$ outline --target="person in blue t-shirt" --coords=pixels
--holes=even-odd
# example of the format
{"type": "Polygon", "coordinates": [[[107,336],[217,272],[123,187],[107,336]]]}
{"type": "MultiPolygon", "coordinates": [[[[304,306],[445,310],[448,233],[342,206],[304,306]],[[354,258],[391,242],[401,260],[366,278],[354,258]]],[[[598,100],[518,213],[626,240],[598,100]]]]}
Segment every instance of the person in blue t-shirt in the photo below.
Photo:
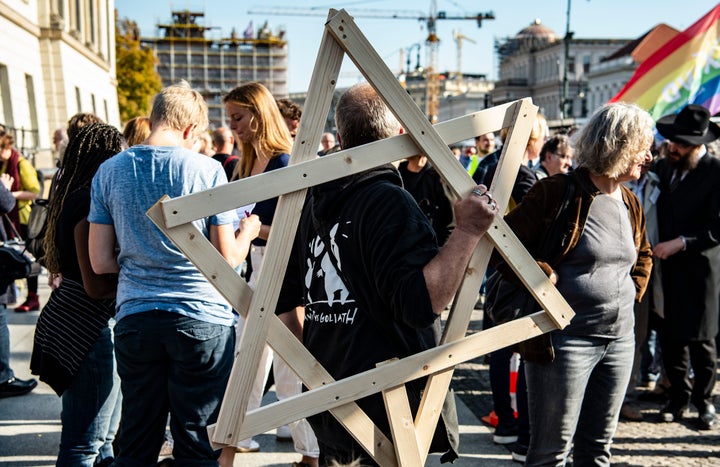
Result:
{"type": "MultiPolygon", "coordinates": [[[[221,295],[144,213],[163,196],[177,197],[227,183],[223,167],[217,161],[190,150],[198,137],[208,126],[207,106],[200,94],[182,82],[165,88],[155,97],[150,117],[152,132],[144,144],[129,148],[102,164],[92,182],[90,214],[89,250],[92,267],[97,274],[119,273],[115,338],[117,364],[123,397],[119,452],[114,465],[155,465],[163,440],[168,413],[174,441],[173,459],[180,464],[213,465],[219,457],[208,441],[207,426],[215,422],[233,362],[235,314],[221,295]]],[[[226,212],[193,222],[233,267],[242,262],[248,252],[250,241],[259,235],[260,222],[256,215],[241,220],[239,233],[234,233],[235,212],[226,212]]],[[[231,465],[235,449],[224,449],[221,465],[231,465]]]]}

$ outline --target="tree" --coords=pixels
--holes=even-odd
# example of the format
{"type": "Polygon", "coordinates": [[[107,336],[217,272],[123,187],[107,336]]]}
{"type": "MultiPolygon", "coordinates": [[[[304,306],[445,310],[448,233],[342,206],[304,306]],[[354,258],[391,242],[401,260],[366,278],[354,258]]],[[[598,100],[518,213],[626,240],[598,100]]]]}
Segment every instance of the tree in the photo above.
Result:
{"type": "Polygon", "coordinates": [[[155,68],[156,59],[152,50],[141,46],[140,41],[140,33],[137,23],[126,18],[118,19],[116,11],[116,59],[118,102],[121,121],[126,122],[134,117],[149,115],[152,97],[162,89],[161,79],[155,68]]]}

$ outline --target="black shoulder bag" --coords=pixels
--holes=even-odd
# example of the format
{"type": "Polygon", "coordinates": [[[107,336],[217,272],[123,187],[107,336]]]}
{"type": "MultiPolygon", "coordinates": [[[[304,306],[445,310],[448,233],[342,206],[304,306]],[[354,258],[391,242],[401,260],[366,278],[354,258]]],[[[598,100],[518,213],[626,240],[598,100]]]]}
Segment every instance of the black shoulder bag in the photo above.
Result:
{"type": "Polygon", "coordinates": [[[49,211],[49,199],[36,199],[33,203],[28,222],[28,233],[26,241],[26,248],[28,252],[34,256],[39,263],[44,264],[43,260],[45,253],[43,244],[47,226],[47,222],[49,211]]]}
{"type": "Polygon", "coordinates": [[[0,295],[4,294],[9,286],[16,280],[38,275],[41,267],[25,254],[25,246],[18,233],[5,213],[5,217],[14,235],[13,239],[0,244],[0,295]]]}
{"type": "MultiPolygon", "coordinates": [[[[495,324],[502,324],[521,317],[527,316],[542,309],[535,299],[523,285],[518,285],[504,278],[499,271],[495,271],[487,280],[486,290],[485,312],[495,324]]],[[[576,183],[569,174],[566,189],[560,205],[552,224],[544,237],[537,257],[550,262],[556,255],[558,249],[562,242],[560,238],[567,224],[567,208],[575,197],[576,183]]],[[[538,363],[550,363],[554,357],[551,344],[543,335],[520,344],[522,344],[532,343],[537,346],[541,340],[545,349],[533,357],[530,352],[521,352],[526,360],[538,363]]]]}

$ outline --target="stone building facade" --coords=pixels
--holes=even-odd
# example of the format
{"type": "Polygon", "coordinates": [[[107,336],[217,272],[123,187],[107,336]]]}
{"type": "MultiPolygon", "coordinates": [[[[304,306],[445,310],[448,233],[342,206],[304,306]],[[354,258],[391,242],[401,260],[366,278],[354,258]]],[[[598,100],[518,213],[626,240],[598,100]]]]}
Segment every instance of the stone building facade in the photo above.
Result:
{"type": "Polygon", "coordinates": [[[16,145],[40,167],[53,165],[50,148],[53,130],[66,126],[68,119],[77,112],[92,112],[112,125],[119,125],[115,61],[115,39],[114,0],[0,0],[0,103],[0,121],[15,133],[16,145]]]}

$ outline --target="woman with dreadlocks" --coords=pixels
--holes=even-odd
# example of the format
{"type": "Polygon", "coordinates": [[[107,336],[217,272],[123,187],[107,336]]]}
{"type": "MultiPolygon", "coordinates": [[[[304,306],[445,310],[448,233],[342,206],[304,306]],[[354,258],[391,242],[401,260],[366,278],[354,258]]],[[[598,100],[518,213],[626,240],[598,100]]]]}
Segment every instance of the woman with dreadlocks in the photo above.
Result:
{"type": "Polygon", "coordinates": [[[45,238],[46,264],[49,273],[62,275],[62,282],[52,293],[37,322],[30,370],[55,390],[62,399],[62,430],[57,466],[80,466],[109,465],[113,460],[112,442],[119,423],[120,401],[120,382],[115,367],[111,325],[114,310],[117,274],[96,275],[92,270],[88,253],[89,211],[91,181],[100,164],[124,149],[124,141],[118,129],[103,123],[93,123],[71,138],[65,153],[63,167],[50,203],[47,231],[45,238]]]}

